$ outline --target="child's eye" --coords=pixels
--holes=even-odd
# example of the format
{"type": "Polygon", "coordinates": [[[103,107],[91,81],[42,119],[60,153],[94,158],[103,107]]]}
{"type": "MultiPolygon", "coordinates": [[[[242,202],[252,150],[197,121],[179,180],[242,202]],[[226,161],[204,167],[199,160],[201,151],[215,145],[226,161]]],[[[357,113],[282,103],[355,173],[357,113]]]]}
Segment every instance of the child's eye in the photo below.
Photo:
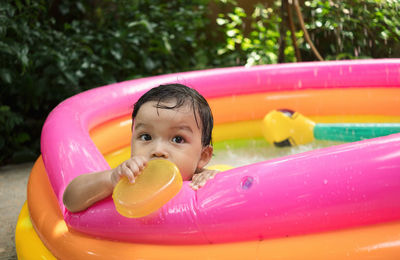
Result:
{"type": "Polygon", "coordinates": [[[179,136],[175,136],[172,140],[172,142],[177,143],[184,143],[184,141],[185,141],[183,137],[179,136]]]}
{"type": "Polygon", "coordinates": [[[141,134],[139,137],[140,140],[145,141],[149,141],[153,138],[148,134],[141,134]]]}

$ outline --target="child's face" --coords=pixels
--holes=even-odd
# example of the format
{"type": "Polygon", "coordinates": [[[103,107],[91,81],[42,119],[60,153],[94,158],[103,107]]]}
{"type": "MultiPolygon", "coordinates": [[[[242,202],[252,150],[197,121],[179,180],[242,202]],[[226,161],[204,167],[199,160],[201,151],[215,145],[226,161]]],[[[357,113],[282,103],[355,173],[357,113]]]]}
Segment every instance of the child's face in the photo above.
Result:
{"type": "MultiPolygon", "coordinates": [[[[184,105],[176,109],[166,109],[156,108],[157,102],[152,101],[143,104],[136,115],[131,143],[131,152],[132,156],[143,156],[149,160],[156,158],[162,158],[167,159],[176,164],[181,173],[183,180],[190,180],[197,169],[203,168],[211,158],[212,150],[211,146],[203,147],[201,141],[202,134],[201,127],[197,125],[192,108],[188,105],[184,105]]],[[[176,104],[172,101],[161,103],[172,106],[176,104]]]]}

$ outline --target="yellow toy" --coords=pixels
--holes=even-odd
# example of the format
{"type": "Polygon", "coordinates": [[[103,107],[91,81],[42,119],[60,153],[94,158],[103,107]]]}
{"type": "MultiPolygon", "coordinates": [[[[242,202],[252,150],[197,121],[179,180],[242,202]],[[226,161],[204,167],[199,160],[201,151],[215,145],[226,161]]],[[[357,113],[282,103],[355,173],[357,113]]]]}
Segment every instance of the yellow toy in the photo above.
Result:
{"type": "Polygon", "coordinates": [[[278,147],[291,146],[299,145],[308,143],[314,140],[313,130],[314,130],[315,123],[311,120],[299,113],[289,110],[273,110],[266,115],[263,120],[262,126],[262,130],[264,137],[269,143],[273,144],[278,147]]]}
{"type": "Polygon", "coordinates": [[[383,136],[385,136],[400,132],[400,123],[335,123],[331,124],[325,123],[319,123],[317,124],[310,119],[297,112],[285,109],[273,110],[264,117],[262,125],[262,131],[265,139],[270,143],[278,147],[301,145],[312,142],[314,139],[347,142],[351,142],[383,136]]]}

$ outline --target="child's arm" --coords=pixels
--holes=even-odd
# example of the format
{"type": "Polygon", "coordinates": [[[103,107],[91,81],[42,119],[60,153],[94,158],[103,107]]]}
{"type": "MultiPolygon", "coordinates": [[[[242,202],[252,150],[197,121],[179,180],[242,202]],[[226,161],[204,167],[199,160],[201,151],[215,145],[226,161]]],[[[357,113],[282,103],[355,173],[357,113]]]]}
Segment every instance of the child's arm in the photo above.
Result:
{"type": "Polygon", "coordinates": [[[108,170],[103,172],[99,172],[81,175],[72,180],[67,187],[64,192],[63,197],[63,202],[67,209],[72,212],[76,212],[81,211],[87,208],[96,202],[105,198],[111,194],[114,187],[111,180],[112,170],[108,170]]]}
{"type": "Polygon", "coordinates": [[[119,165],[117,168],[105,171],[81,175],[72,180],[64,191],[63,198],[63,203],[69,211],[74,212],[85,210],[96,202],[101,200],[111,195],[115,186],[122,176],[126,176],[130,182],[134,182],[135,177],[138,176],[145,166],[147,162],[143,157],[133,157],[119,165]]]}
{"type": "Polygon", "coordinates": [[[196,190],[204,186],[209,179],[213,179],[218,172],[220,171],[214,170],[203,169],[203,170],[193,175],[190,185],[192,188],[192,189],[196,190]]]}

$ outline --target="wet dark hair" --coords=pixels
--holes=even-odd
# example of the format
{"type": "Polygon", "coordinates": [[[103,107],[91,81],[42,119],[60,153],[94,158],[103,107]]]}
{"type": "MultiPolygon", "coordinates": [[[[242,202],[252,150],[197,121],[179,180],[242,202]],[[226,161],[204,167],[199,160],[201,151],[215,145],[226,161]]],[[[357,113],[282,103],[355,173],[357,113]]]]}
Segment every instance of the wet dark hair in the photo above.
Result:
{"type": "Polygon", "coordinates": [[[166,84],[151,89],[142,96],[139,99],[135,104],[132,114],[132,122],[133,122],[141,106],[145,103],[152,101],[156,101],[157,103],[156,108],[167,109],[175,109],[187,104],[191,105],[197,125],[200,128],[198,120],[198,116],[200,117],[202,129],[202,143],[203,147],[212,144],[212,140],[213,118],[211,110],[208,103],[203,96],[199,94],[196,90],[181,84],[166,84]],[[161,103],[165,102],[175,100],[177,104],[170,106],[161,103]]]}

